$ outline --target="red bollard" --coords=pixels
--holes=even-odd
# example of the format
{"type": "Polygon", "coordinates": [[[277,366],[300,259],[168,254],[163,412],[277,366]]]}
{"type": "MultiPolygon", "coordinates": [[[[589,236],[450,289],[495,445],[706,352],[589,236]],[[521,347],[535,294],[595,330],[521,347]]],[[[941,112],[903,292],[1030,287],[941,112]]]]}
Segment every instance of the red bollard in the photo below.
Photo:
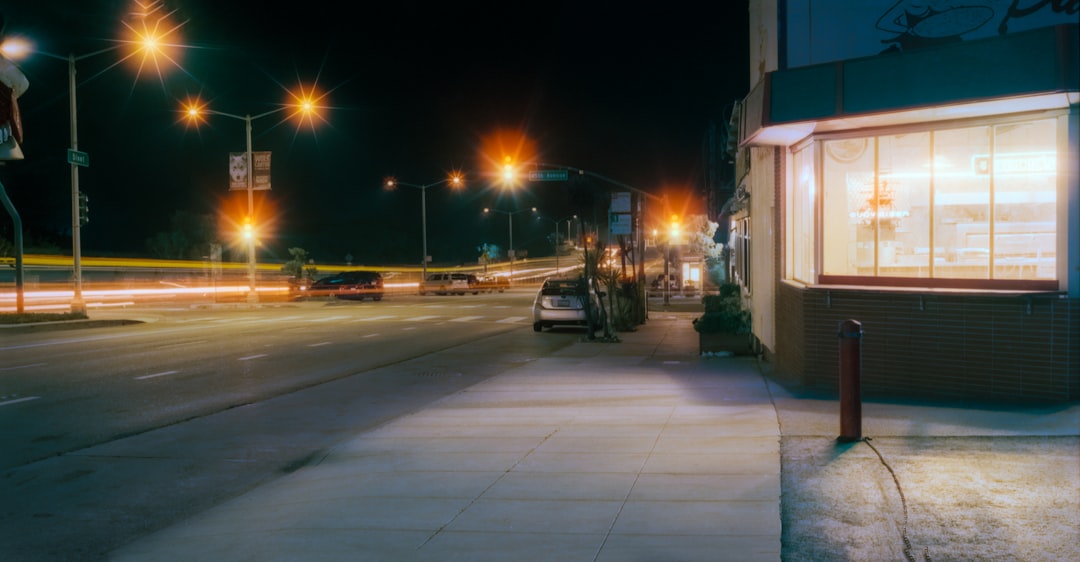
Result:
{"type": "Polygon", "coordinates": [[[861,388],[860,384],[861,372],[861,339],[863,334],[860,322],[850,319],[841,322],[839,326],[839,383],[840,405],[840,435],[837,441],[844,442],[853,442],[861,439],[861,388]]]}

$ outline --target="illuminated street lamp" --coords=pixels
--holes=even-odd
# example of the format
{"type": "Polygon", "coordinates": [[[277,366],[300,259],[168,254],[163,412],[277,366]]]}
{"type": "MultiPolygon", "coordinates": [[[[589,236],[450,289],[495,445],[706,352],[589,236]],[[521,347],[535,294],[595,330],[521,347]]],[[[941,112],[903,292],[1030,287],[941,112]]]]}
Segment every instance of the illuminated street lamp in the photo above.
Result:
{"type": "Polygon", "coordinates": [[[128,46],[134,49],[124,60],[141,53],[144,61],[149,58],[155,61],[155,68],[159,56],[175,64],[174,60],[164,53],[164,48],[178,46],[164,41],[181,26],[170,27],[164,31],[158,30],[168,27],[167,15],[158,19],[151,29],[144,21],[149,12],[135,14],[143,21],[142,30],[137,30],[125,24],[134,35],[134,39],[119,42],[112,46],[78,56],[71,54],[66,57],[34,49],[29,42],[22,40],[6,42],[1,47],[6,58],[17,59],[32,53],[53,59],[66,61],[68,65],[70,136],[70,146],[67,157],[71,170],[71,218],[73,261],[73,277],[74,287],[71,311],[77,314],[85,314],[86,308],[82,293],[81,256],[81,230],[78,168],[89,164],[89,155],[78,151],[76,83],[76,62],[128,46]]]}
{"type": "Polygon", "coordinates": [[[426,207],[426,190],[431,187],[437,186],[445,183],[456,189],[464,186],[464,176],[457,172],[444,179],[433,183],[425,184],[416,184],[401,182],[393,178],[387,178],[384,182],[384,187],[389,190],[394,190],[398,185],[417,188],[421,190],[421,210],[422,232],[422,281],[427,279],[427,265],[431,260],[431,256],[428,255],[427,246],[426,207]]]}
{"type": "Polygon", "coordinates": [[[512,232],[513,230],[513,215],[523,212],[529,211],[536,212],[536,208],[532,207],[531,209],[526,209],[514,211],[506,211],[488,208],[484,208],[484,214],[495,213],[499,213],[507,215],[509,220],[509,244],[508,255],[510,262],[508,281],[512,283],[513,279],[513,265],[514,261],[513,238],[512,232]]]}
{"type": "Polygon", "coordinates": [[[243,116],[209,109],[197,101],[188,102],[184,111],[189,121],[198,122],[205,115],[215,115],[244,121],[246,148],[245,152],[246,166],[246,176],[245,181],[247,194],[248,212],[245,222],[243,237],[247,243],[249,292],[248,303],[258,303],[256,279],[255,235],[253,193],[254,188],[252,136],[252,121],[290,109],[294,110],[290,117],[298,116],[310,118],[317,110],[316,101],[312,93],[298,95],[293,94],[293,102],[253,116],[249,114],[243,116]]]}

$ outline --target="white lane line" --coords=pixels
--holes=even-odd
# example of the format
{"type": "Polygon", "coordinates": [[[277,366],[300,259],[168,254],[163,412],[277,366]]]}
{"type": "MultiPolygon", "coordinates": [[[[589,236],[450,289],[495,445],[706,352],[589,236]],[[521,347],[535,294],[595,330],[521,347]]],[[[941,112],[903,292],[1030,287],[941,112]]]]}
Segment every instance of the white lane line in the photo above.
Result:
{"type": "Polygon", "coordinates": [[[339,320],[349,318],[352,316],[329,316],[331,317],[326,317],[306,320],[309,322],[314,323],[319,322],[326,322],[335,320],[339,320]]]}
{"type": "Polygon", "coordinates": [[[169,370],[171,371],[166,371],[143,376],[135,377],[135,380],[142,380],[175,374],[176,374],[180,371],[173,370],[169,370]]]}
{"type": "Polygon", "coordinates": [[[333,342],[326,341],[324,342],[315,343],[311,344],[308,344],[308,347],[318,347],[328,345],[329,345],[333,342]]]}
{"type": "Polygon", "coordinates": [[[0,368],[0,372],[4,371],[8,371],[20,369],[29,368],[47,365],[47,363],[33,363],[35,364],[30,364],[8,367],[0,368]]]}
{"type": "Polygon", "coordinates": [[[0,406],[4,406],[23,402],[35,400],[41,398],[38,396],[30,396],[32,397],[27,397],[0,402],[0,406]]]}
{"type": "Polygon", "coordinates": [[[417,328],[409,326],[411,327],[406,327],[401,330],[405,331],[409,331],[414,330],[417,328]]]}
{"type": "Polygon", "coordinates": [[[497,323],[515,323],[525,319],[528,317],[518,316],[508,317],[497,321],[497,323]]]}
{"type": "Polygon", "coordinates": [[[412,322],[419,322],[436,319],[442,318],[442,316],[435,315],[433,316],[421,316],[409,318],[405,319],[405,321],[412,322]]]}
{"type": "Polygon", "coordinates": [[[392,319],[398,317],[393,315],[385,315],[381,316],[377,316],[357,318],[351,322],[361,322],[381,320],[392,319]]]}
{"type": "Polygon", "coordinates": [[[239,361],[244,361],[265,357],[267,357],[267,354],[258,354],[254,355],[238,358],[239,361]]]}
{"type": "Polygon", "coordinates": [[[484,318],[484,316],[465,316],[456,318],[449,320],[452,322],[467,322],[484,318]]]}
{"type": "Polygon", "coordinates": [[[380,335],[379,333],[374,333],[372,334],[368,334],[361,337],[366,338],[376,337],[380,335]]]}

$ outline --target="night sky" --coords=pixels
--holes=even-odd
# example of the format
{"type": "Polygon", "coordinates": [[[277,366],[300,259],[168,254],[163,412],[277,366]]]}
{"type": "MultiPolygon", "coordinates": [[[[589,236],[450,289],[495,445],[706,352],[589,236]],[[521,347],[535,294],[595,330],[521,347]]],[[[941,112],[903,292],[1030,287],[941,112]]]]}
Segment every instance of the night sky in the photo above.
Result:
{"type": "MultiPolygon", "coordinates": [[[[420,189],[406,187],[390,192],[381,188],[385,176],[416,184],[434,183],[454,170],[466,173],[468,185],[462,192],[439,186],[427,189],[428,249],[436,264],[475,263],[480,243],[507,245],[507,215],[484,216],[484,206],[509,211],[538,207],[544,215],[557,219],[599,206],[614,186],[592,179],[576,182],[535,182],[507,192],[489,177],[502,157],[576,167],[649,192],[671,194],[671,213],[701,212],[701,203],[690,195],[702,185],[702,141],[711,122],[725,122],[731,104],[748,92],[746,1],[639,3],[597,2],[392,2],[317,2],[284,8],[254,1],[171,1],[152,17],[168,13],[186,47],[175,54],[180,67],[116,65],[119,49],[78,61],[78,148],[90,155],[90,167],[80,169],[80,186],[90,197],[90,222],[82,231],[83,255],[149,256],[146,239],[168,230],[176,213],[213,216],[224,233],[247,212],[246,193],[228,190],[228,153],[245,150],[244,121],[212,115],[197,129],[183,120],[182,101],[198,96],[210,109],[237,115],[256,115],[277,109],[297,85],[316,86],[322,108],[314,126],[284,120],[287,110],[253,121],[253,148],[273,152],[272,191],[255,193],[258,222],[263,229],[261,257],[286,259],[289,247],[303,247],[320,263],[340,263],[351,253],[355,263],[418,264],[420,257],[420,189]]],[[[28,253],[50,244],[70,254],[69,122],[66,62],[38,55],[18,61],[31,83],[21,100],[27,159],[0,167],[0,177],[22,218],[28,253]]],[[[114,46],[126,20],[139,28],[128,0],[29,2],[3,7],[8,34],[31,37],[41,52],[81,56],[114,46]]],[[[543,254],[552,224],[523,213],[514,216],[514,247],[543,254]]],[[[11,240],[11,220],[0,216],[0,234],[11,240]]],[[[589,220],[607,221],[599,212],[589,220]]]]}

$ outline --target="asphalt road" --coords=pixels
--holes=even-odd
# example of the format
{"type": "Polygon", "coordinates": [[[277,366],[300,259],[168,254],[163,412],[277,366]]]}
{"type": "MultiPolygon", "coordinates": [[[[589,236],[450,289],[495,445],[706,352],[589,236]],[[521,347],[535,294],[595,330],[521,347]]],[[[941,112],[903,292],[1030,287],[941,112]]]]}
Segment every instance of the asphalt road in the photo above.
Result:
{"type": "Polygon", "coordinates": [[[139,318],[140,323],[120,326],[31,333],[5,332],[0,342],[0,495],[0,551],[4,560],[102,559],[109,550],[303,466],[349,435],[410,412],[441,397],[571,344],[584,334],[580,329],[557,329],[539,336],[531,331],[531,291],[517,290],[500,295],[403,297],[376,302],[320,301],[254,308],[139,310],[94,315],[139,318]]]}

